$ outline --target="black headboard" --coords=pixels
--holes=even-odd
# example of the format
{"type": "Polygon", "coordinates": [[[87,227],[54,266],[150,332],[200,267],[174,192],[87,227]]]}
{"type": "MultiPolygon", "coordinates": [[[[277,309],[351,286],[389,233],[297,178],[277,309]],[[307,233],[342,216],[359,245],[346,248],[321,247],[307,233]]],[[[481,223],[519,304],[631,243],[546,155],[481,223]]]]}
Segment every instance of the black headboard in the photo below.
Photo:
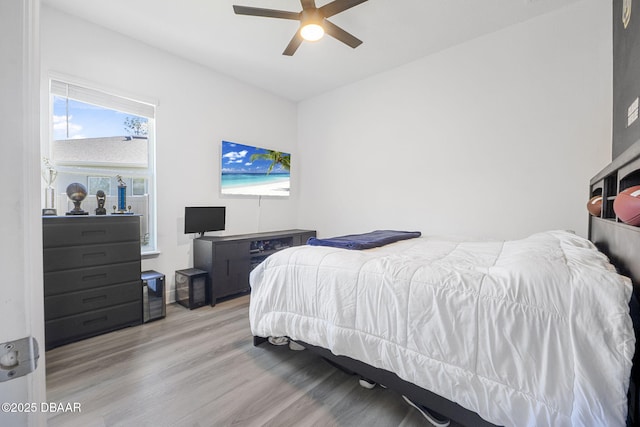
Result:
{"type": "Polygon", "coordinates": [[[619,272],[632,280],[634,289],[630,304],[630,310],[636,336],[636,350],[633,361],[633,366],[629,391],[629,426],[640,426],[640,227],[631,226],[623,223],[617,217],[613,209],[613,201],[619,192],[631,186],[640,185],[640,141],[638,141],[619,156],[610,164],[590,180],[590,197],[600,194],[603,198],[602,214],[598,217],[589,216],[589,238],[598,248],[602,252],[607,255],[619,272]]]}
{"type": "Polygon", "coordinates": [[[617,218],[613,208],[613,201],[619,192],[631,186],[640,185],[640,141],[638,141],[590,180],[590,197],[600,194],[603,198],[602,212],[600,217],[589,216],[589,239],[603,252],[608,255],[621,273],[630,277],[636,286],[640,286],[640,227],[631,226],[623,223],[617,218]]]}

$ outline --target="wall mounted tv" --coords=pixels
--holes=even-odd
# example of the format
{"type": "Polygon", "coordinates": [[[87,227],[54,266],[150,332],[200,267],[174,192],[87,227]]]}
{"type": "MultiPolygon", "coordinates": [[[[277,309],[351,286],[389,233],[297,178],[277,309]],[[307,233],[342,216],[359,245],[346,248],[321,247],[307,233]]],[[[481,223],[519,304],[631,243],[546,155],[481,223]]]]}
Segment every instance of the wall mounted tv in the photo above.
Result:
{"type": "Polygon", "coordinates": [[[185,207],[185,234],[196,233],[202,235],[206,232],[211,231],[219,231],[225,229],[226,207],[185,207]]]}
{"type": "Polygon", "coordinates": [[[222,141],[221,170],[221,194],[228,195],[263,196],[288,197],[290,193],[290,154],[283,152],[226,141],[222,141]]]}

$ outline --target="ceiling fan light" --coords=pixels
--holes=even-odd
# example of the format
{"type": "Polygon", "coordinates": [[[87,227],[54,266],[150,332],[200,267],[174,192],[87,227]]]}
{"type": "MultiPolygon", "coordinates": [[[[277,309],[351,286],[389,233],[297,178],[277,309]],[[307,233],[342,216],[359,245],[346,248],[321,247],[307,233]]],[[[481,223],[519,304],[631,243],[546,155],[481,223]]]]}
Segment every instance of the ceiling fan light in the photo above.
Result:
{"type": "Polygon", "coordinates": [[[300,33],[303,38],[308,41],[316,41],[322,38],[324,34],[324,30],[322,26],[314,23],[310,23],[305,25],[301,28],[300,33]]]}

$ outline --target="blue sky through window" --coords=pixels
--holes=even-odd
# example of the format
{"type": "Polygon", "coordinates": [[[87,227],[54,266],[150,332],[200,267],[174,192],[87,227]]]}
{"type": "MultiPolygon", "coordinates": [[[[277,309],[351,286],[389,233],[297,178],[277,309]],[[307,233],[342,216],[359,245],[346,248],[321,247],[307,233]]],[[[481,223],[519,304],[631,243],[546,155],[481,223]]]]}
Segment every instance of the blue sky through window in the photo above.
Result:
{"type": "Polygon", "coordinates": [[[142,123],[147,123],[149,119],[118,111],[70,99],[68,101],[68,113],[67,110],[67,99],[63,97],[54,96],[53,103],[53,139],[56,140],[124,136],[132,135],[131,132],[125,129],[125,120],[128,118],[138,118],[142,123]]]}

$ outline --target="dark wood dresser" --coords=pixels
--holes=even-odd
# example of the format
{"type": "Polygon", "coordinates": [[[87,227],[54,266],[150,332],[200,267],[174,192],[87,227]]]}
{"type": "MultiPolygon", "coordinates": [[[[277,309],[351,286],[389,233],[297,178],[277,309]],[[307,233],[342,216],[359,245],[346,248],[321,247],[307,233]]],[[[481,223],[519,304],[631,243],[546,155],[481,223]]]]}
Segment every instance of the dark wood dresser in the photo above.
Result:
{"type": "Polygon", "coordinates": [[[117,329],[142,323],[142,300],[140,234],[140,217],[131,215],[105,216],[69,216],[43,217],[43,258],[44,280],[45,348],[49,349],[65,344],[117,329]]]}

